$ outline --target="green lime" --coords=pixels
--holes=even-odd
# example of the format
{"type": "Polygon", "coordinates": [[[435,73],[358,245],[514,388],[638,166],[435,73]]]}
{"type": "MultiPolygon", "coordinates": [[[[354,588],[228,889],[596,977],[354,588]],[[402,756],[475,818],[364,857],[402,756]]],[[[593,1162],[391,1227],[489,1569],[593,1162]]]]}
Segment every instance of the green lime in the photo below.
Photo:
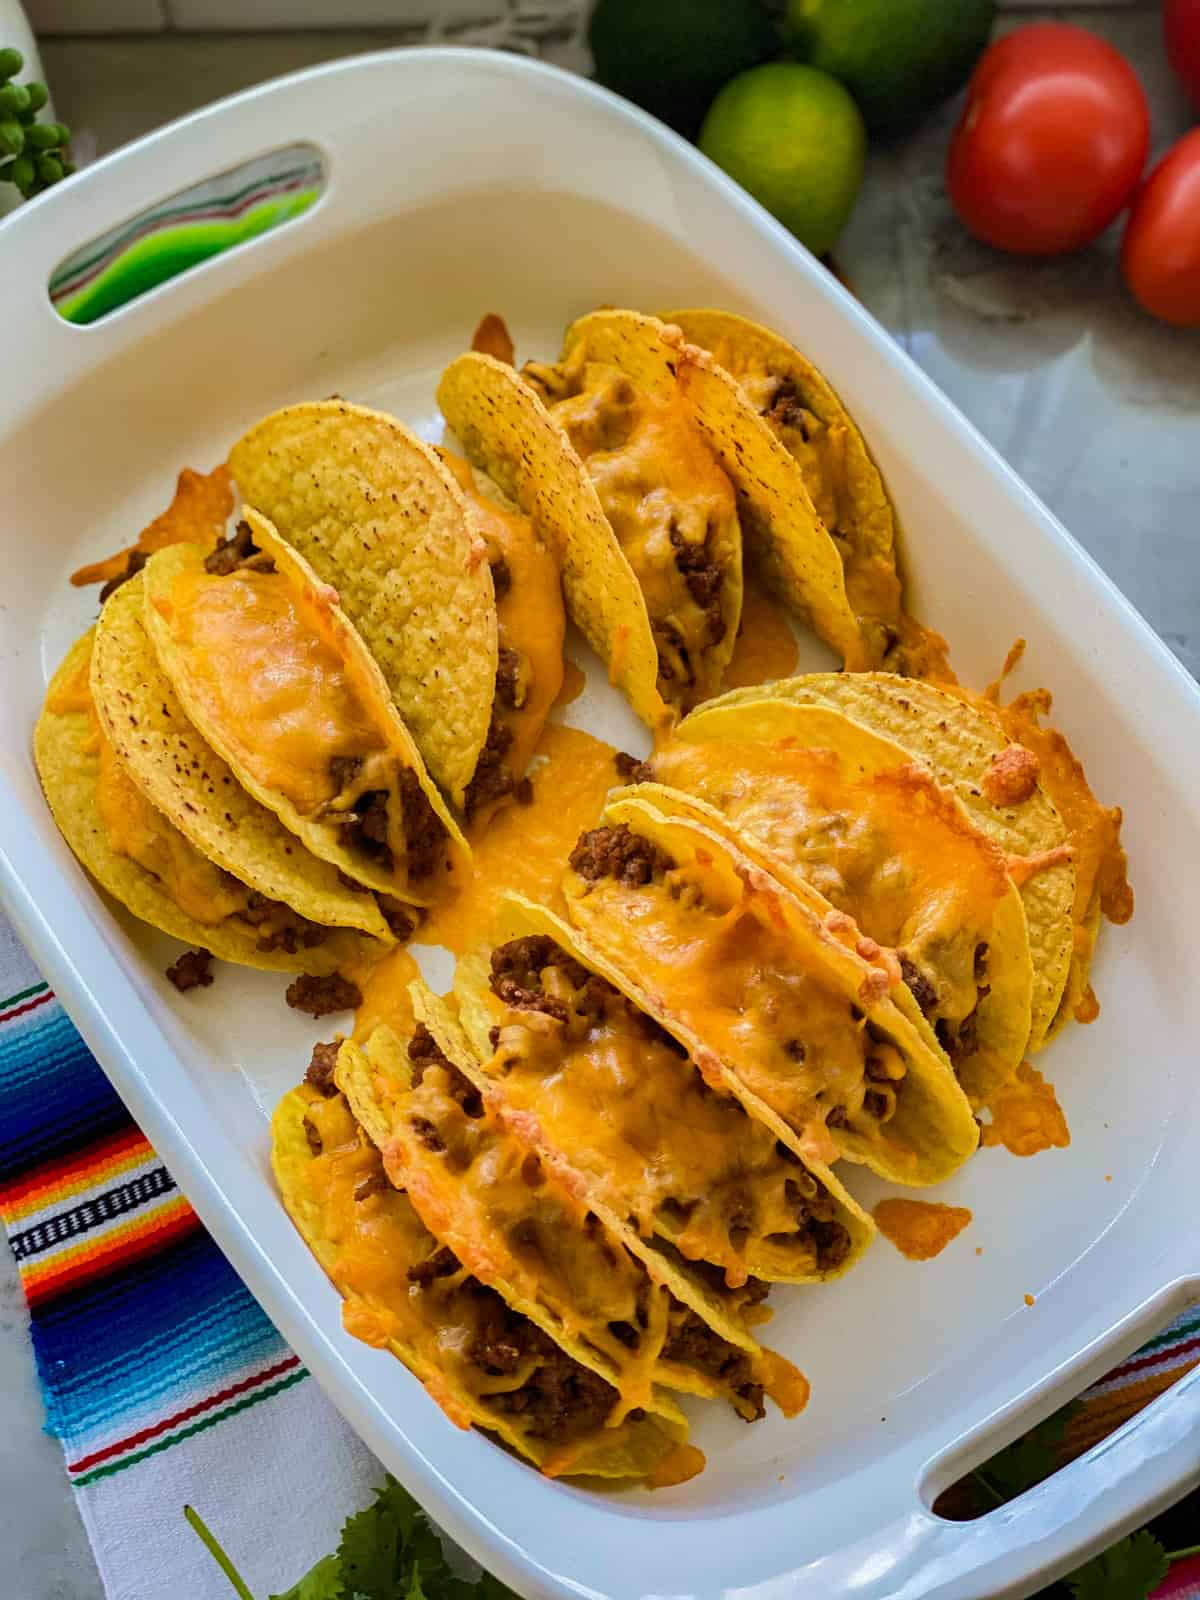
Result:
{"type": "Polygon", "coordinates": [[[700,149],[755,197],[817,255],[831,250],[849,217],[862,184],[866,139],[862,118],[848,92],[831,77],[808,66],[780,61],[746,71],[723,88],[705,119],[699,140],[700,149]]]}
{"type": "Polygon", "coordinates": [[[694,136],[714,95],[731,76],[770,57],[778,51],[778,36],[760,0],[598,0],[590,20],[589,39],[597,81],[635,102],[687,136],[694,136]]]}
{"type": "Polygon", "coordinates": [[[796,56],[842,81],[852,93],[872,134],[888,138],[910,130],[965,82],[989,38],[996,10],[995,0],[788,0],[783,37],[796,56]]]}

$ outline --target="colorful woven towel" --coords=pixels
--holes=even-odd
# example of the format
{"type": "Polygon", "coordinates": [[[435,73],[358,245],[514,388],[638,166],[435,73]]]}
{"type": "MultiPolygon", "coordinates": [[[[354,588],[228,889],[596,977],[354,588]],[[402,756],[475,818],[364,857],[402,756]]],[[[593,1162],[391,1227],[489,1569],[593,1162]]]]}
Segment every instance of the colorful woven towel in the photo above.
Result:
{"type": "MultiPolygon", "coordinates": [[[[253,1592],[263,1595],[286,1587],[336,1545],[341,1521],[367,1502],[382,1470],[329,1404],[221,1254],[118,1099],[57,1001],[0,919],[0,1209],[29,1303],[32,1338],[50,1430],[61,1439],[70,1478],[110,1600],[227,1600],[228,1586],[182,1518],[182,1506],[193,1503],[236,1558],[253,1592]]],[[[1184,1316],[1085,1394],[1058,1448],[1066,1460],[1111,1431],[1200,1360],[1199,1310],[1184,1316]]]]}
{"type": "Polygon", "coordinates": [[[327,1401],[218,1249],[121,1103],[50,990],[0,921],[0,1209],[29,1304],[32,1340],[50,1430],[61,1439],[70,1478],[109,1600],[228,1600],[229,1586],[182,1518],[182,1506],[193,1503],[237,1558],[255,1594],[279,1592],[335,1546],[344,1516],[365,1504],[383,1472],[327,1401]]]}

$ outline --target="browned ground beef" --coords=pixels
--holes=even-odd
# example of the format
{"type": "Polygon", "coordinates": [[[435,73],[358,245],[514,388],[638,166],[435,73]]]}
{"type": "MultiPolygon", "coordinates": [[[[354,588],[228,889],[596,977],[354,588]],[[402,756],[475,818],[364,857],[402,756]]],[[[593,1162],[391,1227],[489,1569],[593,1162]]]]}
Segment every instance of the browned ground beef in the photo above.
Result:
{"type": "Polygon", "coordinates": [[[290,1007],[307,1013],[315,1018],[355,1009],[363,1002],[361,992],[356,984],[337,973],[321,976],[303,975],[292,982],[286,992],[286,1002],[290,1007]]]}
{"type": "Polygon", "coordinates": [[[722,1382],[743,1402],[745,1421],[756,1421],[765,1414],[762,1385],[754,1381],[749,1357],[710,1328],[695,1312],[689,1309],[685,1311],[667,1338],[662,1353],[663,1359],[691,1366],[707,1376],[722,1382]]]}
{"type": "Polygon", "coordinates": [[[323,1042],[314,1045],[310,1061],[306,1070],[304,1081],[327,1097],[337,1093],[334,1077],[339,1048],[338,1042],[323,1042]]]}
{"type": "Polygon", "coordinates": [[[220,541],[204,563],[207,572],[217,575],[229,575],[248,557],[257,553],[251,529],[248,523],[243,520],[238,522],[232,538],[220,541]]]}
{"type": "Polygon", "coordinates": [[[407,871],[410,880],[420,880],[430,875],[436,867],[438,855],[446,835],[445,827],[438,817],[415,772],[407,768],[401,775],[400,785],[403,821],[407,846],[407,871]]]}
{"type": "Polygon", "coordinates": [[[420,1143],[433,1153],[438,1154],[445,1152],[445,1143],[433,1122],[424,1116],[411,1116],[409,1120],[409,1124],[420,1143]]]}
{"type": "Polygon", "coordinates": [[[406,1274],[409,1281],[424,1288],[442,1277],[451,1276],[460,1270],[460,1263],[452,1250],[445,1246],[439,1246],[431,1255],[409,1267],[406,1274]]]}
{"type": "Polygon", "coordinates": [[[591,882],[610,875],[625,885],[642,886],[649,883],[657,874],[672,870],[675,864],[668,854],[651,842],[633,833],[625,823],[591,830],[581,836],[570,856],[570,866],[582,877],[591,882]]]}
{"type": "Polygon", "coordinates": [[[922,1013],[928,1018],[936,1007],[938,999],[936,987],[928,977],[903,951],[899,956],[901,975],[922,1013]]]}
{"type": "Polygon", "coordinates": [[[515,785],[514,796],[518,804],[527,807],[532,805],[534,800],[534,787],[530,777],[525,776],[515,785]]]}
{"type": "Polygon", "coordinates": [[[704,610],[706,615],[706,642],[711,645],[719,643],[725,636],[726,626],[721,607],[721,592],[723,585],[723,573],[710,557],[708,539],[698,544],[685,541],[677,528],[672,528],[670,535],[675,552],[675,565],[684,577],[689,593],[696,604],[704,610]]]}
{"type": "Polygon", "coordinates": [[[617,752],[614,757],[614,765],[619,776],[628,783],[640,783],[653,781],[654,773],[650,762],[640,760],[624,752],[617,752]]]}
{"type": "Polygon", "coordinates": [[[484,1109],[481,1095],[466,1076],[447,1058],[425,1024],[418,1022],[408,1045],[408,1055],[413,1064],[412,1087],[419,1087],[428,1068],[433,1065],[441,1066],[448,1080],[448,1091],[451,1097],[463,1110],[467,1116],[473,1119],[481,1117],[484,1109]]]}
{"type": "Polygon", "coordinates": [[[419,923],[419,915],[413,907],[406,906],[381,893],[378,897],[378,903],[385,921],[396,940],[403,943],[411,937],[419,923]]]}
{"type": "Polygon", "coordinates": [[[278,921],[281,915],[285,920],[271,932],[257,939],[256,947],[261,953],[282,949],[291,955],[300,949],[315,948],[329,937],[330,929],[309,921],[280,902],[252,890],[239,914],[240,918],[252,927],[259,927],[270,921],[278,921]]]}
{"type": "Polygon", "coordinates": [[[512,1373],[532,1356],[538,1364],[521,1388],[488,1397],[488,1403],[501,1413],[522,1421],[529,1436],[551,1443],[587,1433],[601,1427],[617,1396],[612,1387],[603,1379],[568,1356],[545,1333],[494,1296],[490,1297],[490,1315],[469,1351],[469,1359],[491,1376],[512,1373]]]}
{"type": "Polygon", "coordinates": [[[493,581],[495,597],[499,601],[510,591],[512,581],[510,569],[506,559],[502,555],[489,565],[493,581]]]}
{"type": "Polygon", "coordinates": [[[499,650],[497,671],[495,683],[495,695],[500,704],[509,709],[517,709],[522,661],[520,653],[508,647],[501,646],[499,650]]]}
{"type": "Polygon", "coordinates": [[[100,590],[99,599],[101,605],[120,587],[144,568],[148,558],[147,553],[139,547],[134,547],[128,555],[125,567],[122,572],[107,581],[100,590]]]}
{"type": "Polygon", "coordinates": [[[475,771],[465,793],[464,809],[469,820],[479,808],[512,793],[515,778],[503,760],[513,741],[512,731],[501,722],[494,709],[484,748],[479,757],[475,771]]]}
{"type": "Polygon", "coordinates": [[[385,1191],[391,1186],[381,1163],[377,1163],[372,1169],[354,1188],[354,1201],[362,1202],[374,1195],[385,1191]]]}
{"type": "Polygon", "coordinates": [[[799,429],[806,443],[809,437],[804,415],[805,407],[794,385],[787,381],[781,382],[775,393],[771,407],[765,414],[767,420],[779,426],[789,426],[799,429]]]}
{"type": "Polygon", "coordinates": [[[211,970],[212,954],[204,950],[191,950],[183,953],[166,971],[166,976],[181,993],[200,987],[212,985],[213,977],[211,970]]]}
{"type": "Polygon", "coordinates": [[[836,1204],[821,1183],[805,1170],[785,1182],[785,1197],[792,1207],[798,1232],[811,1238],[816,1251],[818,1270],[831,1271],[845,1260],[851,1248],[851,1240],[848,1230],[837,1218],[836,1204]]]}
{"type": "Polygon", "coordinates": [[[329,772],[339,794],[352,782],[364,764],[364,758],[360,755],[336,755],[329,760],[329,772]]]}
{"type": "Polygon", "coordinates": [[[651,631],[654,636],[658,655],[658,677],[669,683],[675,679],[674,658],[678,658],[684,669],[686,683],[690,685],[694,682],[695,674],[691,666],[688,650],[682,634],[670,621],[652,620],[651,631]]]}

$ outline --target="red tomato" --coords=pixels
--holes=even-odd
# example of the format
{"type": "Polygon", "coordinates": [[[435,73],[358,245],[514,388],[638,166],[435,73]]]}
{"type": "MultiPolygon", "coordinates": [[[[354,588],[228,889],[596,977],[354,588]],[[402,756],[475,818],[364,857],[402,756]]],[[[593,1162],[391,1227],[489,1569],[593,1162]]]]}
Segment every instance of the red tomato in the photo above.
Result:
{"type": "Polygon", "coordinates": [[[1168,58],[1186,94],[1196,109],[1200,112],[1200,0],[1165,0],[1163,14],[1164,36],[1168,58]]]}
{"type": "Polygon", "coordinates": [[[1066,24],[1042,23],[1024,27],[994,43],[984,54],[972,78],[963,114],[952,138],[946,169],[947,188],[957,213],[973,234],[1000,249],[1031,255],[1053,255],[1082,247],[1103,232],[1130,200],[1145,162],[1149,144],[1149,116],[1145,95],[1132,68],[1112,45],[1083,29],[1066,24]]]}
{"type": "Polygon", "coordinates": [[[1137,301],[1152,315],[1182,328],[1200,327],[1200,127],[1181,138],[1156,165],[1136,197],[1125,231],[1121,256],[1122,273],[1137,301]]]}

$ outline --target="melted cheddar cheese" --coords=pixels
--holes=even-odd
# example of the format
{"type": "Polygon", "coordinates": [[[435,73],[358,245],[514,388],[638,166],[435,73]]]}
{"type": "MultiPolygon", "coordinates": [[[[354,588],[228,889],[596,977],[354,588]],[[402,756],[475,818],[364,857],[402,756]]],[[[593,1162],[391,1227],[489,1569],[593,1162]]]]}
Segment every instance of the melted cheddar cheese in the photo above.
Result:
{"type": "Polygon", "coordinates": [[[738,1074],[742,1083],[796,1131],[807,1159],[828,1163],[838,1158],[837,1127],[848,1124],[860,1136],[887,1142],[883,1123],[891,1117],[908,1065],[895,1046],[873,1037],[857,1004],[838,989],[781,921],[775,898],[712,863],[697,861],[668,871],[660,883],[638,887],[607,876],[590,883],[571,911],[593,938],[603,938],[603,926],[618,928],[621,957],[649,994],[662,996],[662,1008],[738,1074]]]}
{"type": "Polygon", "coordinates": [[[835,751],[812,749],[794,740],[723,740],[669,743],[654,759],[655,779],[708,801],[744,832],[797,871],[880,945],[901,950],[927,977],[937,994],[929,1015],[956,1030],[976,1008],[982,979],[976,975],[976,951],[986,946],[996,907],[1009,888],[1004,854],[969,825],[950,798],[914,765],[872,773],[855,769],[835,751]]]}
{"type": "Polygon", "coordinates": [[[515,703],[508,705],[498,694],[493,711],[513,735],[505,762],[516,780],[523,775],[536,748],[547,715],[556,702],[563,684],[565,617],[558,560],[538,535],[530,518],[482,490],[469,463],[444,448],[439,453],[464,492],[478,534],[483,538],[493,570],[503,561],[507,581],[497,585],[496,602],[500,649],[514,652],[517,657],[515,703]]]}
{"type": "Polygon", "coordinates": [[[593,822],[616,779],[613,748],[588,733],[553,722],[544,728],[532,774],[533,800],[529,806],[513,806],[498,813],[474,845],[472,859],[443,887],[420,931],[421,943],[440,944],[460,956],[487,938],[503,891],[512,890],[550,907],[560,906],[562,865],[579,834],[593,822]]]}
{"type": "Polygon", "coordinates": [[[617,369],[589,363],[567,373],[567,396],[552,403],[551,411],[588,469],[606,516],[636,576],[644,596],[659,655],[660,689],[669,702],[690,705],[720,687],[704,658],[724,634],[719,615],[695,597],[679,558],[723,567],[724,554],[739,543],[734,488],[700,436],[678,394],[662,397],[642,390],[617,369]]]}
{"type": "Polygon", "coordinates": [[[905,1197],[888,1197],[878,1203],[873,1214],[880,1231],[907,1259],[918,1261],[933,1259],[972,1221],[972,1212],[967,1208],[915,1200],[905,1197]]]}
{"type": "Polygon", "coordinates": [[[615,1420],[650,1401],[655,1369],[667,1331],[669,1293],[651,1282],[638,1262],[606,1234],[583,1201],[479,1099],[453,1094],[452,1070],[436,1063],[426,1065],[420,1085],[391,1097],[390,1111],[394,1136],[384,1159],[392,1180],[402,1182],[426,1225],[483,1281],[503,1290],[505,1298],[524,1307],[540,1307],[559,1341],[574,1353],[582,1348],[600,1356],[605,1375],[620,1390],[621,1406],[615,1420]]]}
{"type": "Polygon", "coordinates": [[[795,631],[783,608],[768,592],[753,581],[748,581],[744,592],[740,625],[733,655],[723,677],[724,687],[728,689],[762,684],[789,677],[795,673],[799,657],[799,642],[795,631]]]}
{"type": "Polygon", "coordinates": [[[214,926],[246,909],[250,890],[199,852],[175,827],[152,806],[125,771],[97,724],[99,762],[96,787],[97,812],[113,853],[130,858],[158,880],[165,893],[189,916],[205,926],[214,926]]]}
{"type": "Polygon", "coordinates": [[[559,968],[551,967],[542,975],[545,992],[569,1009],[565,1027],[539,1013],[504,1011],[496,1053],[484,1070],[502,1082],[505,1103],[534,1116],[549,1144],[570,1154],[617,1216],[625,1214],[644,1236],[658,1234],[672,1242],[684,1258],[720,1266],[731,1289],[744,1285],[751,1274],[761,1277],[818,1275],[817,1244],[799,1228],[798,1212],[817,1192],[816,1182],[731,1095],[708,1087],[693,1064],[654,1030],[641,1025],[628,1003],[609,1003],[600,1017],[570,1009],[576,992],[559,968]]]}
{"type": "Polygon", "coordinates": [[[321,610],[282,575],[241,568],[225,576],[194,569],[181,575],[172,586],[168,610],[159,605],[181,654],[180,669],[212,718],[236,746],[239,760],[262,787],[285,796],[304,817],[313,815],[334,798],[340,788],[329,767],[334,758],[379,757],[386,743],[343,655],[321,622],[321,610]]]}

